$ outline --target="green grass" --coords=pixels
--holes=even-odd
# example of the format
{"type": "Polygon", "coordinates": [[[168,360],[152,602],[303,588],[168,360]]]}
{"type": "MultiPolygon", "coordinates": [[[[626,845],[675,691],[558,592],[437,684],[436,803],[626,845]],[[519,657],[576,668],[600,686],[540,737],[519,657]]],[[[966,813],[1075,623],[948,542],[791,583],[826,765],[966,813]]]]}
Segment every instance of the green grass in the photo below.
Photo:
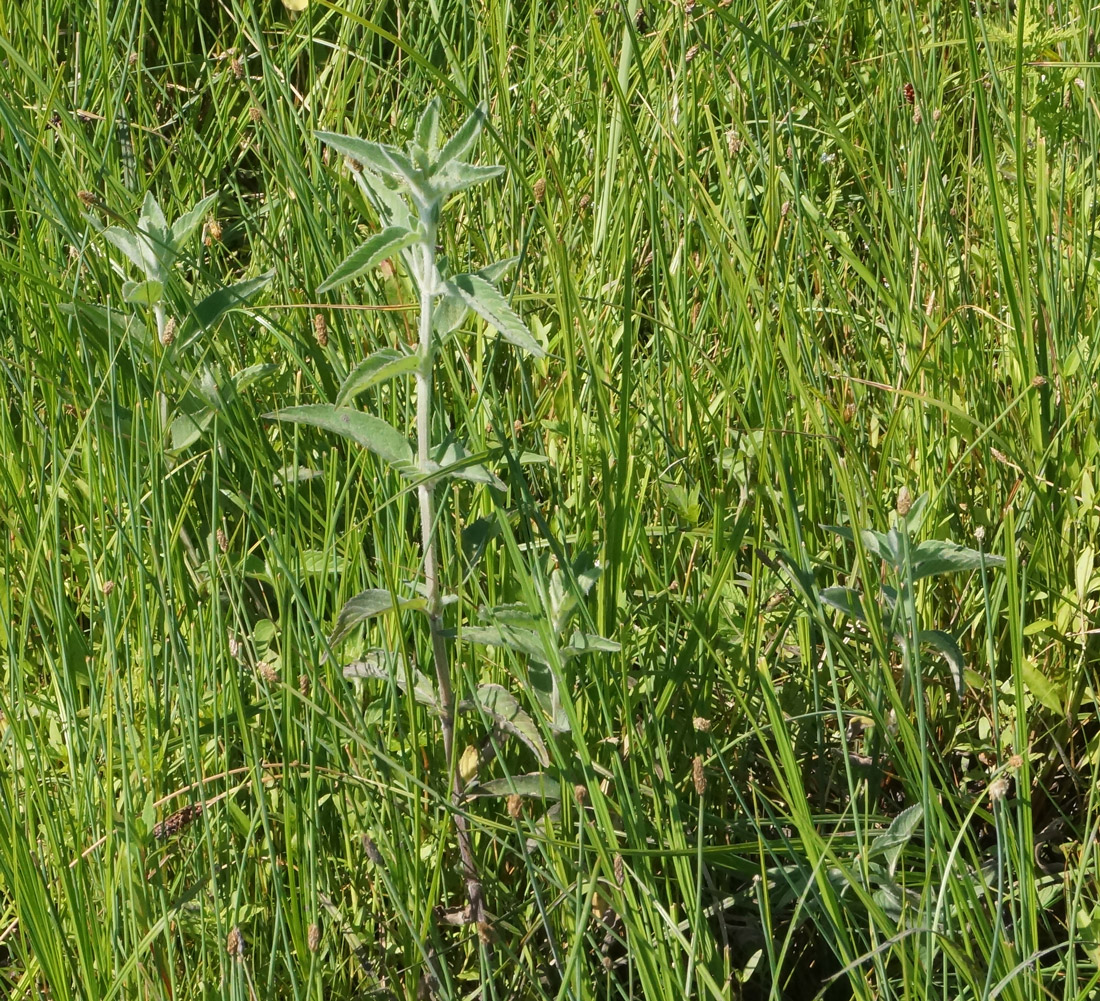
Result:
{"type": "MultiPolygon", "coordinates": [[[[1100,982],[1098,615],[1098,378],[1096,11],[1084,4],[752,3],[647,4],[644,22],[613,4],[319,2],[294,18],[277,3],[75,4],[46,0],[0,11],[0,997],[21,999],[462,997],[503,998],[1086,998],[1100,982]],[[622,645],[565,667],[571,733],[554,737],[530,688],[523,656],[458,641],[451,663],[459,699],[489,680],[516,692],[552,749],[546,798],[465,802],[492,923],[489,941],[438,916],[465,903],[439,723],[395,684],[346,681],[341,667],[382,639],[429,665],[429,631],[416,612],[372,621],[330,655],[326,637],[347,597],[416,578],[421,562],[415,492],[368,453],[319,431],[263,421],[273,409],[334,400],[342,378],[369,349],[416,342],[415,293],[399,269],[322,296],[314,290],[375,224],[343,166],[311,134],[326,129],[404,145],[426,100],[438,94],[450,130],[482,99],[491,107],[478,162],[507,164],[506,178],[462,194],[444,214],[443,253],[462,268],[521,254],[503,289],[551,354],[528,362],[474,323],[441,359],[436,436],[453,427],[509,484],[505,495],[463,483],[438,490],[449,627],[477,624],[481,605],[544,604],[552,570],[588,552],[605,570],[585,603],[586,628],[622,645]],[[128,322],[121,281],[135,278],[97,228],[134,223],[148,189],[172,219],[214,191],[220,239],[192,238],[169,291],[178,331],[210,292],[274,270],[270,284],[211,327],[167,346],[128,322]],[[902,490],[929,501],[917,540],[951,540],[1006,562],[919,581],[895,622],[859,626],[821,599],[842,584],[879,603],[913,568],[891,577],[860,531],[889,529],[902,490]],[[944,629],[958,642],[968,672],[961,701],[939,653],[897,645],[892,630],[944,629]],[[205,809],[166,839],[153,826],[192,803],[205,809]]],[[[363,409],[411,430],[413,399],[395,382],[362,396],[363,409]]],[[[503,740],[480,768],[483,781],[537,770],[524,745],[503,740]]],[[[483,742],[483,720],[460,718],[458,747],[483,742]]]]}

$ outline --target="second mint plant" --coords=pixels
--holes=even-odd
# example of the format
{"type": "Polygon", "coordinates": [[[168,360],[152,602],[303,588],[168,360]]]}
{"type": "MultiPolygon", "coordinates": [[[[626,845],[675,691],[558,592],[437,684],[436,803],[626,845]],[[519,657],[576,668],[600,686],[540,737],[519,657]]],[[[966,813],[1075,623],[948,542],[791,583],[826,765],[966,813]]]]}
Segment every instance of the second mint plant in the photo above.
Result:
{"type": "MultiPolygon", "coordinates": [[[[398,254],[419,295],[418,342],[414,353],[384,348],[359,362],[341,386],[335,403],[296,406],[268,415],[272,419],[326,428],[367,448],[415,483],[418,492],[422,570],[414,592],[404,597],[379,588],[365,591],[350,599],[339,616],[329,644],[336,646],[359,624],[370,617],[406,608],[423,610],[428,622],[435,681],[411,668],[412,677],[401,677],[398,655],[376,650],[344,672],[352,676],[390,677],[438,714],[451,781],[450,795],[457,806],[464,792],[455,753],[455,699],[443,614],[445,601],[440,585],[435,486],[449,476],[503,488],[498,478],[474,460],[458,442],[433,445],[433,366],[440,345],[472,311],[520,350],[540,358],[545,351],[493,283],[511,262],[501,262],[477,273],[449,274],[437,252],[437,235],[443,203],[455,193],[499,176],[503,166],[476,166],[463,160],[473,147],[486,117],[485,107],[478,107],[447,142],[440,139],[438,98],[429,103],[406,150],[327,131],[317,137],[351,161],[353,175],[384,227],[354,250],[318,289],[321,293],[339,287],[398,254]],[[415,449],[404,431],[351,405],[358,394],[385,381],[413,377],[416,403],[415,449]]],[[[520,737],[546,765],[547,751],[532,720],[503,688],[482,684],[473,700],[502,730],[520,737]]],[[[455,810],[455,826],[468,903],[465,919],[484,927],[484,901],[467,823],[460,809],[455,810]]]]}

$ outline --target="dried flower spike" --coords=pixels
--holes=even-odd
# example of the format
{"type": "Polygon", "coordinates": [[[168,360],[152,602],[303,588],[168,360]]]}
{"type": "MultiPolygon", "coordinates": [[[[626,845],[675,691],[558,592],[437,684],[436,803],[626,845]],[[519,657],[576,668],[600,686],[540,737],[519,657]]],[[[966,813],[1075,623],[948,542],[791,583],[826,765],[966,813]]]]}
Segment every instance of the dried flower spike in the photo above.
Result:
{"type": "Polygon", "coordinates": [[[546,185],[545,178],[540,177],[534,182],[533,189],[533,195],[536,204],[541,204],[544,198],[546,185]]]}
{"type": "Polygon", "coordinates": [[[307,945],[311,953],[316,953],[319,949],[321,942],[321,931],[318,925],[315,923],[309,926],[307,936],[307,945]]]}
{"type": "Polygon", "coordinates": [[[226,945],[226,950],[229,955],[241,962],[244,957],[244,940],[239,926],[234,926],[227,936],[226,945]]]}
{"type": "Polygon", "coordinates": [[[201,803],[186,805],[159,823],[155,825],[152,832],[155,840],[162,841],[183,831],[195,821],[203,812],[203,807],[201,803]]]}
{"type": "Polygon", "coordinates": [[[318,312],[314,317],[313,323],[316,342],[322,349],[328,346],[328,340],[327,323],[324,315],[318,312]]]}
{"type": "Polygon", "coordinates": [[[696,755],[693,760],[692,771],[692,776],[693,784],[696,792],[700,797],[706,793],[707,783],[703,765],[703,759],[701,755],[696,755]]]}

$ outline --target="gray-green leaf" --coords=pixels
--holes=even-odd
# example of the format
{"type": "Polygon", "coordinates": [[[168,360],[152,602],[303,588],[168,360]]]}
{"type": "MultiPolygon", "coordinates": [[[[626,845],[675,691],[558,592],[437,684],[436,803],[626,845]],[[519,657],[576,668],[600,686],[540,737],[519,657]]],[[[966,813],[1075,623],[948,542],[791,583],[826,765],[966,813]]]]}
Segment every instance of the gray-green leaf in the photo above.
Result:
{"type": "Polygon", "coordinates": [[[390,226],[369,238],[349,255],[317,289],[319,293],[327,292],[358,277],[417,241],[420,235],[400,226],[390,226]]]}
{"type": "Polygon", "coordinates": [[[425,602],[419,598],[396,600],[390,591],[381,589],[368,589],[350,598],[340,611],[328,643],[334,647],[344,639],[358,625],[368,619],[384,613],[406,609],[419,609],[425,607],[425,602]]]}
{"type": "Polygon", "coordinates": [[[1006,564],[1004,558],[987,554],[948,541],[934,540],[926,540],[912,549],[913,577],[914,581],[934,575],[980,569],[983,563],[988,568],[1002,567],[1006,564]]]}
{"type": "Polygon", "coordinates": [[[476,706],[504,730],[514,735],[530,748],[544,768],[549,764],[549,753],[533,720],[508,691],[498,684],[481,684],[477,689],[473,700],[462,703],[461,708],[469,710],[476,706]]]}
{"type": "Polygon", "coordinates": [[[149,279],[142,282],[124,281],[122,288],[122,293],[124,301],[131,303],[151,306],[161,301],[163,297],[163,284],[159,281],[149,279]]]}
{"type": "Polygon", "coordinates": [[[505,168],[500,165],[478,166],[459,161],[453,161],[436,172],[432,178],[432,186],[439,196],[447,196],[488,181],[501,175],[505,168]]]}
{"type": "Polygon", "coordinates": [[[457,296],[514,345],[538,357],[545,357],[545,351],[534,338],[527,327],[496,288],[478,275],[463,274],[454,276],[452,280],[446,283],[448,291],[457,296]]]}
{"type": "Polygon", "coordinates": [[[336,406],[342,406],[350,402],[359,394],[372,386],[415,371],[418,364],[417,355],[407,355],[393,348],[382,348],[361,361],[347,377],[341,386],[336,399],[336,406]]]}
{"type": "Polygon", "coordinates": [[[487,117],[487,107],[486,103],[480,103],[468,117],[459,129],[443,148],[438,158],[440,165],[462,158],[470,149],[476,140],[487,117]]]}
{"type": "Polygon", "coordinates": [[[266,419],[314,426],[336,433],[355,442],[404,471],[409,470],[413,465],[413,453],[408,441],[403,435],[383,420],[350,408],[342,408],[327,404],[312,404],[292,407],[264,415],[266,419]]]}
{"type": "MultiPolygon", "coordinates": [[[[391,681],[403,692],[407,692],[409,687],[401,668],[400,657],[391,651],[381,650],[372,650],[359,660],[350,663],[343,668],[343,676],[348,679],[367,678],[391,681]]],[[[412,693],[416,701],[431,708],[438,710],[439,706],[434,686],[428,677],[414,668],[412,672],[412,693]]]]}
{"type": "Polygon", "coordinates": [[[178,252],[203,219],[218,197],[216,192],[200,201],[190,210],[179,217],[172,225],[170,229],[170,237],[174,251],[178,252]]]}
{"type": "Polygon", "coordinates": [[[430,157],[434,157],[439,147],[439,124],[440,100],[437,95],[429,101],[422,114],[417,124],[415,134],[415,141],[430,157]]]}
{"type": "Polygon", "coordinates": [[[560,800],[561,794],[559,782],[554,781],[544,772],[536,772],[499,778],[472,784],[465,791],[466,797],[494,797],[516,795],[524,797],[553,800],[560,800]]]}

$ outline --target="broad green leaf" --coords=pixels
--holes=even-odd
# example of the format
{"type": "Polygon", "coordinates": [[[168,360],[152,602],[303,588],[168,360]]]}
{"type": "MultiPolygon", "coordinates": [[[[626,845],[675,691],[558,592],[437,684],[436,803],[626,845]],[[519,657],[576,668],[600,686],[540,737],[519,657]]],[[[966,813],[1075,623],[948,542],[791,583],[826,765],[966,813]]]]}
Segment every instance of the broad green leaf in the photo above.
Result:
{"type": "Polygon", "coordinates": [[[124,281],[122,288],[122,294],[124,301],[131,303],[151,306],[162,301],[164,288],[162,282],[151,279],[139,282],[124,281]]]}
{"type": "Polygon", "coordinates": [[[563,657],[577,656],[595,652],[608,652],[612,653],[621,651],[621,645],[616,641],[594,634],[585,633],[575,629],[570,641],[560,649],[563,657]]]}
{"type": "Polygon", "coordinates": [[[482,618],[498,623],[528,628],[537,630],[538,626],[542,621],[541,613],[531,610],[525,603],[511,603],[481,609],[480,613],[482,618]]]}
{"type": "Polygon", "coordinates": [[[859,592],[852,589],[841,587],[828,587],[820,590],[819,595],[822,604],[835,609],[864,623],[868,621],[863,608],[862,598],[859,592]]]}
{"type": "Polygon", "coordinates": [[[172,225],[170,229],[170,237],[173,248],[177,253],[183,246],[197,227],[201,224],[205,216],[215,202],[218,196],[216,192],[200,201],[190,210],[179,217],[172,225]]]}
{"type": "Polygon", "coordinates": [[[452,280],[446,283],[447,290],[460,298],[512,344],[538,357],[544,357],[546,352],[535,340],[522,320],[511,308],[497,289],[478,275],[463,274],[454,276],[452,280]]]}
{"type": "Polygon", "coordinates": [[[923,807],[919,804],[915,804],[905,809],[894,818],[887,830],[873,839],[868,849],[868,858],[881,854],[885,857],[890,875],[894,875],[896,865],[901,853],[908,844],[919,826],[923,817],[923,807]]]}
{"type": "Polygon", "coordinates": [[[182,451],[196,442],[207,430],[215,417],[216,411],[208,407],[189,412],[181,412],[172,420],[169,430],[169,450],[177,452],[182,451]]]}
{"type": "Polygon", "coordinates": [[[422,598],[398,599],[396,603],[390,591],[381,589],[368,589],[349,599],[340,612],[328,641],[333,648],[347,637],[354,628],[368,619],[385,613],[407,609],[420,609],[426,606],[422,598]]]}
{"type": "Polygon", "coordinates": [[[196,305],[193,311],[186,319],[180,331],[180,341],[187,341],[195,334],[210,327],[231,309],[245,304],[271,281],[275,274],[273,269],[255,278],[248,279],[213,292],[196,305]]]}
{"type": "Polygon", "coordinates": [[[439,148],[439,124],[440,100],[437,95],[431,99],[426,106],[417,124],[415,132],[415,142],[433,159],[439,148]]]}
{"type": "Polygon", "coordinates": [[[143,274],[147,274],[147,263],[145,251],[141,240],[128,230],[118,226],[110,226],[103,230],[103,236],[126,256],[143,274]]]}
{"type": "Polygon", "coordinates": [[[166,220],[158,201],[150,190],[146,192],[143,202],[141,214],[139,218],[139,226],[147,232],[167,232],[168,228],[166,220]]]}
{"type": "Polygon", "coordinates": [[[138,222],[137,234],[143,246],[146,263],[146,276],[163,282],[176,256],[169,229],[162,211],[151,191],[147,190],[138,222]]]}
{"type": "Polygon", "coordinates": [[[412,187],[419,189],[422,183],[419,172],[412,162],[405,154],[395,147],[340,134],[319,131],[315,133],[316,137],[339,152],[351,158],[369,169],[387,176],[403,180],[412,187]]]}
{"type": "Polygon", "coordinates": [[[547,654],[540,635],[534,630],[501,624],[494,626],[467,626],[462,629],[459,637],[462,641],[489,646],[505,647],[526,655],[541,662],[546,660],[547,654]]]}
{"type": "MultiPolygon", "coordinates": [[[[471,309],[463,297],[453,294],[448,294],[441,297],[433,312],[433,327],[440,338],[445,337],[459,327],[471,309]]],[[[517,256],[489,264],[475,274],[494,285],[512,267],[519,261],[517,256]]]]}
{"type": "Polygon", "coordinates": [[[928,540],[917,545],[912,551],[913,567],[913,577],[915,581],[934,575],[980,569],[983,563],[991,569],[1005,566],[1005,558],[986,554],[951,542],[938,540],[928,540]]]}
{"type": "Polygon", "coordinates": [[[948,633],[938,630],[923,630],[918,633],[918,643],[926,643],[931,646],[945,658],[951,672],[957,697],[961,698],[965,689],[965,667],[962,655],[954,639],[948,633]]]}
{"type": "Polygon", "coordinates": [[[341,386],[336,399],[336,406],[342,406],[351,402],[357,395],[372,386],[415,371],[419,363],[417,355],[407,354],[392,348],[382,348],[361,361],[347,377],[341,386]]]}
{"type": "MultiPolygon", "coordinates": [[[[393,652],[384,650],[372,650],[361,659],[348,664],[343,669],[343,677],[350,679],[369,678],[390,681],[403,693],[408,691],[407,680],[402,669],[401,657],[393,652]]],[[[412,671],[412,693],[416,701],[438,711],[439,705],[434,686],[429,678],[417,669],[412,671]]]]}
{"type": "Polygon", "coordinates": [[[405,199],[398,187],[398,183],[389,178],[380,176],[369,171],[358,171],[352,175],[367,201],[375,210],[384,224],[399,226],[407,230],[415,230],[416,222],[405,199]]]}
{"type": "Polygon", "coordinates": [[[350,408],[342,408],[327,404],[312,404],[292,407],[264,415],[265,418],[291,423],[311,425],[336,433],[355,442],[404,471],[409,470],[413,465],[413,453],[408,441],[403,435],[383,420],[350,408]]]}
{"type": "Polygon", "coordinates": [[[477,707],[505,731],[516,736],[534,753],[543,767],[549,766],[549,753],[533,720],[508,691],[499,685],[489,683],[478,686],[473,699],[462,703],[461,708],[468,710],[477,707]]]}
{"type": "Polygon", "coordinates": [[[419,234],[398,226],[390,226],[369,238],[351,253],[317,289],[318,293],[324,293],[351,281],[419,240],[419,234]]]}
{"type": "Polygon", "coordinates": [[[487,107],[486,103],[481,103],[474,110],[454,135],[442,149],[437,161],[442,165],[461,158],[470,150],[477,138],[487,117],[487,107]]]}
{"type": "Polygon", "coordinates": [[[234,376],[234,385],[237,392],[241,393],[250,386],[278,374],[279,366],[272,363],[260,363],[244,368],[234,376]]]}
{"type": "Polygon", "coordinates": [[[343,571],[344,560],[338,555],[325,550],[313,549],[307,549],[298,553],[298,564],[303,574],[310,575],[320,575],[339,574],[343,571]]]}
{"type": "Polygon", "coordinates": [[[453,442],[446,445],[433,462],[431,469],[424,471],[431,475],[433,479],[450,476],[479,484],[488,485],[500,490],[505,490],[505,484],[493,473],[477,462],[478,456],[471,456],[460,443],[453,442]]]}
{"type": "Polygon", "coordinates": [[[432,188],[442,198],[493,179],[501,175],[505,169],[502,165],[477,166],[459,161],[454,161],[435,172],[432,178],[432,188]]]}
{"type": "Polygon", "coordinates": [[[1035,699],[1046,708],[1061,715],[1065,713],[1066,690],[1064,685],[1060,685],[1046,676],[1031,658],[1026,657],[1022,659],[1021,674],[1024,682],[1028,690],[1035,699]]]}
{"type": "Polygon", "coordinates": [[[464,791],[467,797],[498,797],[514,795],[547,800],[561,800],[560,784],[544,772],[535,772],[499,778],[472,784],[464,791]]]}

